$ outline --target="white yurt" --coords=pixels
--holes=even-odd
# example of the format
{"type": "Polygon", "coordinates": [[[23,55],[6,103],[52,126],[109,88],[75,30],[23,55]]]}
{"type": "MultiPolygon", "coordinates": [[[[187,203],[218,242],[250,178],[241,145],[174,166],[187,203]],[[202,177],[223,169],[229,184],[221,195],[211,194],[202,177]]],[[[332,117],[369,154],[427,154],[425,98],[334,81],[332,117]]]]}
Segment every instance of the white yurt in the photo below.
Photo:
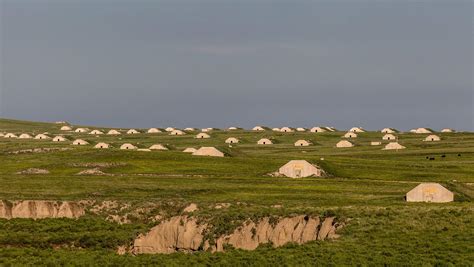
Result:
{"type": "Polygon", "coordinates": [[[381,130],[381,133],[388,134],[392,134],[397,132],[395,129],[391,128],[385,128],[381,130]]]}
{"type": "Polygon", "coordinates": [[[4,135],[4,138],[18,138],[18,136],[12,133],[8,133],[4,135]]]}
{"type": "Polygon", "coordinates": [[[127,131],[126,134],[139,134],[140,132],[134,129],[131,129],[127,131]]]}
{"type": "Polygon", "coordinates": [[[348,132],[342,137],[347,138],[357,138],[358,135],[354,132],[348,132]]]}
{"type": "Polygon", "coordinates": [[[52,141],[55,142],[64,142],[68,140],[64,137],[62,136],[55,136],[52,141]]]}
{"type": "Polygon", "coordinates": [[[397,142],[391,142],[387,144],[383,149],[384,150],[396,150],[405,149],[406,147],[402,145],[397,142]]]}
{"type": "Polygon", "coordinates": [[[94,148],[99,149],[106,149],[110,148],[110,145],[106,143],[100,142],[101,143],[97,143],[94,147],[94,148]]]}
{"type": "Polygon", "coordinates": [[[81,139],[77,139],[73,141],[72,145],[83,146],[83,145],[87,145],[90,143],[86,141],[81,139]]]}
{"type": "Polygon", "coordinates": [[[439,141],[442,139],[439,136],[435,135],[431,135],[427,136],[424,140],[424,141],[429,142],[434,142],[439,141]]]}
{"type": "Polygon", "coordinates": [[[35,136],[34,139],[39,140],[46,140],[51,139],[51,137],[47,135],[43,134],[39,134],[35,136]]]}
{"type": "Polygon", "coordinates": [[[454,201],[454,194],[450,191],[441,185],[437,183],[421,183],[413,189],[409,191],[406,195],[406,202],[420,202],[445,203],[454,201]]]}
{"type": "Polygon", "coordinates": [[[121,151],[122,150],[133,150],[137,149],[137,147],[129,143],[126,143],[120,146],[121,151]]]}
{"type": "Polygon", "coordinates": [[[282,127],[280,130],[280,132],[286,132],[284,133],[293,132],[295,131],[291,128],[289,127],[282,127]]]}
{"type": "Polygon", "coordinates": [[[235,144],[239,143],[239,139],[238,139],[234,137],[230,137],[226,139],[225,142],[225,143],[230,144],[235,144]]]}
{"type": "Polygon", "coordinates": [[[265,131],[265,128],[261,126],[256,126],[251,130],[254,131],[265,131]]]}
{"type": "Polygon", "coordinates": [[[92,131],[88,133],[91,135],[102,135],[105,133],[99,130],[95,129],[96,130],[92,130],[92,131]]]}
{"type": "Polygon", "coordinates": [[[148,129],[147,133],[153,134],[154,133],[161,133],[162,131],[157,128],[152,128],[148,129]]]}
{"type": "Polygon", "coordinates": [[[73,132],[80,133],[86,133],[90,130],[87,128],[78,128],[73,132]]]}
{"type": "Polygon", "coordinates": [[[17,138],[22,139],[29,139],[33,138],[30,134],[24,133],[22,134],[17,138]]]}
{"type": "Polygon", "coordinates": [[[107,135],[120,135],[121,134],[118,130],[112,129],[113,130],[109,130],[107,133],[107,135]]]}
{"type": "Polygon", "coordinates": [[[211,136],[209,134],[205,133],[200,133],[194,138],[199,139],[209,139],[211,136]]]}
{"type": "Polygon", "coordinates": [[[386,134],[381,138],[384,140],[396,140],[397,138],[395,135],[391,134],[386,134]]]}
{"type": "Polygon", "coordinates": [[[311,164],[305,160],[291,160],[280,168],[278,172],[278,173],[287,177],[294,178],[301,178],[313,176],[319,177],[323,175],[324,172],[318,167],[312,164],[311,164]]]}
{"type": "Polygon", "coordinates": [[[197,156],[203,156],[220,157],[224,157],[224,153],[223,153],[214,147],[202,147],[192,153],[192,155],[197,156]]]}
{"type": "Polygon", "coordinates": [[[325,132],[328,130],[322,127],[314,127],[310,129],[310,132],[314,133],[318,133],[325,132]]]}
{"type": "Polygon", "coordinates": [[[181,135],[185,135],[186,133],[180,130],[174,130],[172,131],[171,131],[169,135],[174,135],[176,136],[181,135]]]}
{"type": "Polygon", "coordinates": [[[361,127],[354,127],[350,129],[349,132],[360,133],[365,132],[365,130],[361,127]]]}
{"type": "Polygon", "coordinates": [[[310,146],[312,143],[310,141],[304,140],[299,140],[295,142],[294,145],[296,147],[306,146],[310,146]]]}
{"type": "Polygon", "coordinates": [[[347,140],[342,140],[340,141],[336,144],[337,149],[338,148],[345,148],[354,147],[354,144],[351,142],[347,140]]]}
{"type": "Polygon", "coordinates": [[[149,147],[151,148],[148,149],[153,150],[162,150],[164,151],[169,150],[168,148],[161,144],[155,144],[149,147]]]}
{"type": "Polygon", "coordinates": [[[270,145],[274,143],[269,139],[265,138],[261,138],[263,139],[258,140],[257,144],[260,145],[270,145]]]}

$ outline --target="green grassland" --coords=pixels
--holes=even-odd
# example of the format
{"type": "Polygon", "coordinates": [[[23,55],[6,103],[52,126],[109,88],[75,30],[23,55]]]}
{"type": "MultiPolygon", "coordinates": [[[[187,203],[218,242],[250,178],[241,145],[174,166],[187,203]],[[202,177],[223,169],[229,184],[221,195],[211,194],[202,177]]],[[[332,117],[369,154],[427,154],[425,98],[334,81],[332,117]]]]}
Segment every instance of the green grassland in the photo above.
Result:
{"type": "MultiPolygon", "coordinates": [[[[316,241],[300,246],[291,244],[277,249],[265,245],[254,251],[231,250],[225,253],[210,253],[206,252],[191,254],[121,256],[115,253],[116,246],[130,244],[139,232],[145,232],[155,224],[137,217],[130,224],[119,224],[106,221],[104,216],[89,214],[76,220],[62,219],[29,220],[25,219],[0,220],[0,265],[81,265],[85,266],[150,265],[175,266],[204,265],[237,266],[372,265],[474,266],[474,133],[436,133],[443,139],[439,142],[423,142],[424,134],[399,133],[399,142],[408,149],[397,151],[383,151],[381,146],[370,146],[370,141],[381,141],[382,132],[360,133],[353,148],[334,148],[344,132],[311,133],[307,132],[289,133],[215,130],[210,133],[211,139],[195,139],[196,132],[181,136],[170,136],[166,133],[111,136],[105,135],[98,136],[59,131],[60,125],[0,119],[0,132],[62,134],[72,141],[56,143],[49,141],[9,139],[0,138],[0,200],[113,200],[139,208],[154,202],[170,216],[177,215],[188,203],[197,203],[200,209],[193,215],[211,220],[219,233],[229,232],[246,218],[307,214],[324,216],[335,215],[342,220],[349,220],[348,224],[341,232],[341,238],[333,241],[316,241]],[[455,193],[455,202],[444,204],[422,203],[408,203],[404,201],[404,194],[421,182],[439,182],[455,193]],[[329,173],[328,177],[295,179],[268,176],[291,159],[304,159],[319,165],[329,173]],[[227,154],[226,158],[198,157],[181,152],[186,147],[214,146],[227,154]],[[113,163],[117,165],[101,169],[110,176],[76,175],[87,168],[85,163],[113,163]],[[147,152],[118,150],[122,143],[131,143],[145,149],[156,143],[167,145],[171,150],[147,152]],[[29,168],[49,169],[49,175],[25,175],[16,173],[29,168]],[[65,148],[69,149],[37,153],[11,153],[17,151],[35,148],[65,148]],[[92,145],[78,147],[69,145],[77,137],[89,141],[92,145]],[[273,138],[275,145],[259,146],[255,143],[262,137],[273,138]],[[108,142],[114,148],[103,150],[93,149],[93,143],[108,142]],[[294,147],[293,143],[300,139],[310,140],[314,145],[307,147],[294,147]],[[238,137],[241,142],[230,147],[223,142],[229,137],[238,137]],[[230,203],[230,207],[226,209],[213,208],[216,203],[230,203]]],[[[91,129],[109,130],[105,128],[87,127],[91,129]]]]}

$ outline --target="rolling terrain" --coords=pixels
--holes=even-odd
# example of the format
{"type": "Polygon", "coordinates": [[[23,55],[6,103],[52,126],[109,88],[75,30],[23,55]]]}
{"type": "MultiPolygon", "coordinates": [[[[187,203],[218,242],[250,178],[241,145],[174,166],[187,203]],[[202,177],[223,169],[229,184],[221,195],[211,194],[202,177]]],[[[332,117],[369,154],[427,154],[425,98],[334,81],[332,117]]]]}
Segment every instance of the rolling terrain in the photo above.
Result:
{"type": "MultiPolygon", "coordinates": [[[[209,139],[194,139],[199,130],[180,136],[171,136],[166,133],[149,134],[142,128],[140,134],[127,135],[124,130],[121,135],[115,136],[60,131],[61,124],[30,122],[0,119],[0,133],[33,134],[48,132],[48,136],[64,135],[69,141],[56,143],[50,140],[16,139],[0,138],[0,200],[16,201],[27,200],[65,201],[86,203],[97,211],[87,210],[80,218],[0,219],[0,265],[48,264],[57,265],[164,265],[168,266],[211,265],[253,266],[298,265],[456,265],[473,266],[474,256],[474,132],[436,133],[442,140],[438,142],[422,142],[428,134],[398,133],[399,143],[408,148],[401,150],[382,150],[382,146],[371,146],[370,141],[382,141],[382,133],[373,131],[361,133],[353,141],[356,146],[351,148],[334,148],[345,131],[317,133],[303,132],[282,133],[269,130],[259,132],[243,130],[212,130],[209,139]],[[230,248],[218,253],[204,252],[143,255],[117,254],[118,247],[130,246],[139,234],[147,232],[161,221],[180,215],[192,202],[199,208],[189,214],[214,226],[207,236],[216,237],[230,233],[249,219],[305,215],[324,218],[333,217],[346,225],[338,231],[338,239],[313,241],[300,245],[290,243],[278,248],[265,244],[252,251],[230,248]],[[408,203],[403,199],[406,193],[422,182],[438,182],[456,194],[453,203],[408,203]],[[292,159],[303,159],[319,166],[327,172],[328,176],[294,179],[269,175],[292,159]],[[193,156],[182,152],[187,147],[199,148],[203,146],[214,146],[227,155],[223,158],[193,156]],[[124,143],[130,143],[144,149],[154,144],[167,145],[169,151],[126,151],[117,149],[124,143]],[[296,148],[293,143],[301,139],[309,140],[314,145],[296,148]],[[262,146],[255,143],[261,138],[271,138],[275,144],[262,146]],[[81,138],[91,143],[85,146],[71,146],[72,141],[81,138]],[[229,146],[223,142],[230,137],[239,137],[240,143],[229,146]],[[93,149],[97,142],[109,143],[112,149],[93,149]],[[31,168],[47,170],[48,174],[36,174],[25,171],[31,168]],[[111,206],[98,211],[96,207],[107,205],[111,206]]],[[[87,127],[107,132],[108,128],[87,127]]]]}

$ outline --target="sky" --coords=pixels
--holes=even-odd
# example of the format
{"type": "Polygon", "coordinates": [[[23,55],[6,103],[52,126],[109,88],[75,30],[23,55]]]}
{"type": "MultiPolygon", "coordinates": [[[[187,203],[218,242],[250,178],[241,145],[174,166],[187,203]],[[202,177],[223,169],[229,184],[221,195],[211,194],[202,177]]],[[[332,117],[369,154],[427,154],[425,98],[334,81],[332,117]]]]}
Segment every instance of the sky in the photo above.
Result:
{"type": "Polygon", "coordinates": [[[342,129],[359,126],[369,129],[392,127],[405,130],[416,127],[449,128],[474,131],[473,46],[473,1],[348,0],[344,1],[194,0],[155,1],[151,0],[0,0],[0,117],[40,121],[64,120],[75,124],[117,127],[252,127],[256,125],[306,127],[326,125],[342,129]]]}

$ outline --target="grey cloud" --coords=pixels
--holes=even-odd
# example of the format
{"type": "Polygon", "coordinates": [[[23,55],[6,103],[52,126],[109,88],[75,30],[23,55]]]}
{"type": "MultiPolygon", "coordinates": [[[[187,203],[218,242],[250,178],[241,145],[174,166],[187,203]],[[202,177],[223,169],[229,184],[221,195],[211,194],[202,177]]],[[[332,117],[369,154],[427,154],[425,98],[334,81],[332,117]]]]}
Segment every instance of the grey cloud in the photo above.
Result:
{"type": "Polygon", "coordinates": [[[200,1],[196,3],[169,1],[72,1],[64,3],[56,1],[6,1],[1,4],[1,79],[0,116],[39,120],[69,120],[77,123],[132,127],[163,126],[167,125],[204,127],[236,124],[248,127],[258,124],[308,126],[321,123],[343,128],[358,125],[373,128],[392,126],[404,129],[417,126],[450,127],[473,130],[473,77],[472,3],[468,1],[430,2],[304,2],[282,1],[277,4],[261,1],[200,1]]]}

